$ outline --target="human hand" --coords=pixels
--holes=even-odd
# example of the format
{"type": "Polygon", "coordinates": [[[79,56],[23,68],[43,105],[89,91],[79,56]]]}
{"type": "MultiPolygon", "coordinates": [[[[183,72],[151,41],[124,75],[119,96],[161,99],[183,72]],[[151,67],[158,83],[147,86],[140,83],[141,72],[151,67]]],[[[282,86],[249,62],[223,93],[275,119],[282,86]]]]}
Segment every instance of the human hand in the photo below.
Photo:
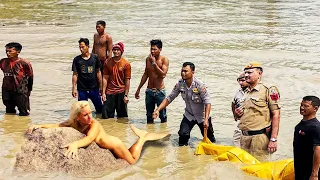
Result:
{"type": "Polygon", "coordinates": [[[240,118],[243,114],[244,112],[242,107],[239,107],[235,109],[235,112],[236,118],[240,118]]]}
{"type": "Polygon", "coordinates": [[[76,158],[78,159],[78,154],[77,150],[78,152],[78,147],[76,142],[74,142],[69,144],[68,144],[61,147],[62,148],[67,148],[67,150],[64,154],[64,157],[65,155],[68,159],[71,158],[73,159],[76,158]]]}
{"type": "Polygon", "coordinates": [[[128,97],[126,96],[125,95],[123,99],[125,104],[127,104],[129,101],[128,97]]]}
{"type": "Polygon", "coordinates": [[[154,119],[156,119],[158,117],[159,113],[159,111],[157,109],[153,112],[152,117],[154,119]]]}
{"type": "Polygon", "coordinates": [[[27,130],[27,134],[32,134],[33,131],[39,128],[41,128],[41,125],[31,125],[27,130]]]}
{"type": "Polygon", "coordinates": [[[135,98],[138,99],[140,98],[139,93],[140,95],[140,89],[137,89],[137,90],[135,94],[135,98]]]}
{"type": "Polygon", "coordinates": [[[268,147],[268,151],[271,153],[275,153],[273,152],[277,151],[277,142],[269,141],[268,147]]]}
{"type": "Polygon", "coordinates": [[[204,129],[208,129],[208,119],[204,120],[204,121],[203,125],[204,129]]]}
{"type": "Polygon", "coordinates": [[[102,95],[102,100],[103,102],[106,101],[106,94],[104,92],[102,95]]]}
{"type": "Polygon", "coordinates": [[[74,89],[72,91],[72,95],[75,99],[77,96],[77,91],[78,90],[74,89]]]}
{"type": "Polygon", "coordinates": [[[154,62],[154,64],[156,60],[154,56],[150,53],[148,57],[149,57],[149,62],[152,63],[154,62]]]}

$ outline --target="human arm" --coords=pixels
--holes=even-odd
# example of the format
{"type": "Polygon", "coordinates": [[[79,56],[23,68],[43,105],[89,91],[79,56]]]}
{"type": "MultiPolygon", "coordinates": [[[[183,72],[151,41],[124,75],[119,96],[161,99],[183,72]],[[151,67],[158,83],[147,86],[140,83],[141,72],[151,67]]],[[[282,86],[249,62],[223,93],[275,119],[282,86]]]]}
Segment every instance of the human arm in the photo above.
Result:
{"type": "Polygon", "coordinates": [[[102,100],[105,101],[106,101],[106,92],[107,84],[109,77],[109,75],[104,74],[103,77],[103,81],[102,96],[102,100]]]}
{"type": "Polygon", "coordinates": [[[163,58],[162,67],[160,68],[156,62],[156,60],[154,56],[153,57],[151,53],[149,56],[149,60],[152,65],[153,68],[156,74],[160,77],[165,78],[166,75],[168,70],[169,64],[168,58],[166,57],[163,58]]]}
{"type": "Polygon", "coordinates": [[[154,119],[158,117],[159,113],[159,111],[160,111],[165,108],[169,105],[169,102],[167,98],[166,97],[154,112],[153,111],[152,118],[154,119]]]}
{"type": "Polygon", "coordinates": [[[26,62],[25,66],[26,72],[27,77],[28,75],[28,86],[27,84],[28,90],[28,94],[30,97],[30,94],[33,88],[33,79],[34,81],[33,77],[34,78],[32,65],[31,64],[30,62],[26,62]]]}
{"type": "Polygon", "coordinates": [[[317,145],[315,146],[314,147],[313,161],[312,172],[310,178],[310,180],[318,180],[318,173],[320,166],[320,146],[317,145]]]}
{"type": "Polygon", "coordinates": [[[96,64],[97,78],[99,86],[99,92],[102,93],[103,84],[102,83],[102,75],[100,70],[102,65],[101,64],[100,60],[99,60],[98,56],[95,56],[96,60],[96,64]]]}
{"type": "Polygon", "coordinates": [[[208,123],[209,125],[208,120],[210,115],[211,105],[212,104],[205,104],[205,108],[204,121],[204,128],[207,129],[208,127],[208,123]]]}
{"type": "Polygon", "coordinates": [[[235,105],[233,101],[231,104],[231,107],[233,115],[235,121],[237,121],[236,113],[235,112],[235,108],[236,110],[235,105]]]}
{"type": "Polygon", "coordinates": [[[94,34],[93,40],[94,40],[93,44],[92,53],[95,54],[96,54],[95,49],[97,48],[95,47],[96,41],[96,34],[94,34]]]}
{"type": "Polygon", "coordinates": [[[142,75],[140,83],[137,89],[135,94],[135,98],[138,99],[140,98],[139,93],[140,95],[140,91],[143,85],[144,85],[148,78],[147,68],[146,67],[143,75],[142,75]]]}
{"type": "Polygon", "coordinates": [[[73,72],[72,79],[72,95],[75,99],[77,96],[77,91],[76,87],[78,78],[78,73],[77,72],[73,72]]]}
{"type": "Polygon", "coordinates": [[[210,96],[209,91],[208,93],[207,88],[205,84],[199,84],[201,85],[196,88],[197,90],[200,94],[201,99],[205,106],[204,115],[204,128],[208,128],[208,121],[210,114],[211,107],[210,96]]]}
{"type": "MultiPolygon", "coordinates": [[[[278,134],[279,130],[280,116],[280,109],[275,109],[277,110],[272,110],[271,113],[272,120],[271,127],[272,125],[271,132],[271,138],[269,139],[273,138],[277,139],[278,134]]],[[[270,140],[268,146],[268,150],[271,154],[272,153],[276,151],[277,151],[277,141],[274,142],[270,140]]]]}
{"type": "Polygon", "coordinates": [[[157,118],[158,114],[159,116],[159,111],[160,111],[166,107],[179,95],[180,91],[180,85],[181,84],[177,83],[172,91],[169,96],[167,96],[153,113],[153,119],[157,118]]]}
{"type": "Polygon", "coordinates": [[[101,72],[99,69],[97,72],[97,77],[99,85],[99,92],[102,93],[103,84],[101,72]]]}
{"type": "Polygon", "coordinates": [[[112,38],[109,34],[107,37],[107,59],[113,58],[112,57],[112,49],[113,43],[112,38]]]}
{"type": "Polygon", "coordinates": [[[92,123],[89,128],[90,128],[85,137],[79,140],[73,142],[69,144],[62,146],[62,148],[67,148],[67,150],[64,155],[68,157],[69,158],[78,158],[78,152],[77,154],[78,148],[89,146],[88,145],[91,143],[95,140],[99,133],[100,132],[98,123],[94,120],[93,119],[92,123]]]}
{"type": "Polygon", "coordinates": [[[128,95],[130,86],[131,72],[131,66],[129,62],[127,62],[127,64],[125,66],[125,73],[124,71],[125,78],[124,76],[125,80],[125,90],[124,99],[123,99],[126,104],[129,102],[128,95]]]}
{"type": "Polygon", "coordinates": [[[128,96],[130,85],[130,80],[128,77],[125,81],[125,92],[124,99],[123,99],[126,104],[129,102],[128,96]]]}
{"type": "Polygon", "coordinates": [[[35,125],[31,125],[27,130],[27,134],[31,134],[34,130],[41,128],[52,128],[63,127],[67,127],[69,126],[67,122],[61,122],[63,123],[55,124],[47,124],[35,125]]]}
{"type": "Polygon", "coordinates": [[[277,151],[277,138],[279,129],[280,119],[280,94],[277,88],[278,87],[272,86],[267,90],[268,94],[267,98],[268,102],[268,106],[270,110],[271,124],[271,131],[270,140],[268,146],[268,151],[271,153],[277,151]],[[274,140],[275,138],[275,142],[274,140]]]}

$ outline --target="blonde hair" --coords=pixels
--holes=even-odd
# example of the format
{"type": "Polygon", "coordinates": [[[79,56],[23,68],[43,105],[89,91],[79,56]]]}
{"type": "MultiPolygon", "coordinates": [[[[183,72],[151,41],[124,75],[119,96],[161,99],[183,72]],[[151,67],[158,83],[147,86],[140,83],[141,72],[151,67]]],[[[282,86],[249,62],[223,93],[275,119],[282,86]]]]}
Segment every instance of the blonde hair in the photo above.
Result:
{"type": "Polygon", "coordinates": [[[76,102],[71,105],[69,117],[67,121],[68,124],[72,127],[78,130],[79,131],[81,130],[81,126],[79,122],[76,120],[79,114],[82,110],[84,108],[88,106],[89,106],[89,105],[88,101],[78,101],[76,102]]]}

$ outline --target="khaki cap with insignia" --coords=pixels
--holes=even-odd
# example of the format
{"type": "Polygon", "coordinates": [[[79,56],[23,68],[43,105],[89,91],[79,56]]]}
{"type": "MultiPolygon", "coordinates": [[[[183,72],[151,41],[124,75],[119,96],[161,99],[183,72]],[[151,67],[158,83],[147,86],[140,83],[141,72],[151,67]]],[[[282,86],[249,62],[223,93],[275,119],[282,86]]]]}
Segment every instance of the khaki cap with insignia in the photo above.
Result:
{"type": "Polygon", "coordinates": [[[261,68],[262,70],[262,66],[261,63],[257,62],[258,61],[254,61],[249,63],[245,66],[244,70],[249,69],[257,68],[261,68]]]}

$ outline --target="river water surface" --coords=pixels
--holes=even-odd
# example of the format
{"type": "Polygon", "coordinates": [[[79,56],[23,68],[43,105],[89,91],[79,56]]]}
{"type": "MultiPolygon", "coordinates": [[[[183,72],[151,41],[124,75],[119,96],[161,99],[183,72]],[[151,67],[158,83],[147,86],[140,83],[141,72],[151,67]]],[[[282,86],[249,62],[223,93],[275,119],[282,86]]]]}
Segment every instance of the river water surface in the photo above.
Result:
{"type": "Polygon", "coordinates": [[[23,135],[27,127],[32,123],[57,123],[67,118],[69,107],[75,100],[71,95],[71,66],[73,58],[80,53],[77,42],[80,37],[87,37],[92,41],[96,20],[105,20],[107,24],[106,30],[113,38],[114,42],[122,41],[125,45],[124,57],[130,61],[132,66],[132,78],[129,99],[129,121],[112,119],[100,121],[108,133],[121,138],[128,147],[137,140],[128,126],[128,122],[146,130],[160,132],[166,131],[172,134],[169,140],[151,143],[147,143],[138,163],[130,168],[106,173],[101,179],[257,179],[244,174],[240,169],[240,165],[227,162],[215,162],[208,156],[194,156],[195,148],[202,138],[199,130],[196,126],[191,134],[190,147],[179,147],[177,133],[184,109],[184,102],[180,96],[168,107],[168,124],[160,124],[158,119],[154,125],[146,125],[144,98],[144,87],[141,91],[141,99],[135,100],[134,94],[144,70],[145,58],[149,53],[149,40],[159,38],[164,42],[162,54],[168,57],[170,62],[169,71],[165,83],[169,94],[180,76],[182,62],[191,61],[196,64],[196,76],[207,84],[212,100],[211,114],[218,143],[231,145],[233,132],[236,126],[232,116],[230,105],[233,97],[238,87],[236,78],[247,62],[255,60],[260,61],[264,68],[263,81],[268,84],[277,86],[281,94],[281,120],[278,141],[278,151],[271,156],[269,160],[278,160],[292,157],[292,143],[294,126],[300,121],[299,107],[302,97],[306,95],[319,95],[320,81],[320,26],[319,15],[320,1],[312,0],[301,1],[295,0],[251,0],[177,0],[167,1],[145,0],[129,1],[125,0],[95,1],[73,0],[0,0],[0,48],[0,57],[6,57],[4,47],[7,42],[18,41],[24,46],[21,56],[30,60],[34,69],[35,79],[31,99],[31,117],[6,116],[4,104],[0,103],[0,179],[16,179],[25,178],[32,179],[47,178],[51,179],[74,178],[63,174],[13,174],[12,171],[16,155],[24,141],[23,135]]]}

